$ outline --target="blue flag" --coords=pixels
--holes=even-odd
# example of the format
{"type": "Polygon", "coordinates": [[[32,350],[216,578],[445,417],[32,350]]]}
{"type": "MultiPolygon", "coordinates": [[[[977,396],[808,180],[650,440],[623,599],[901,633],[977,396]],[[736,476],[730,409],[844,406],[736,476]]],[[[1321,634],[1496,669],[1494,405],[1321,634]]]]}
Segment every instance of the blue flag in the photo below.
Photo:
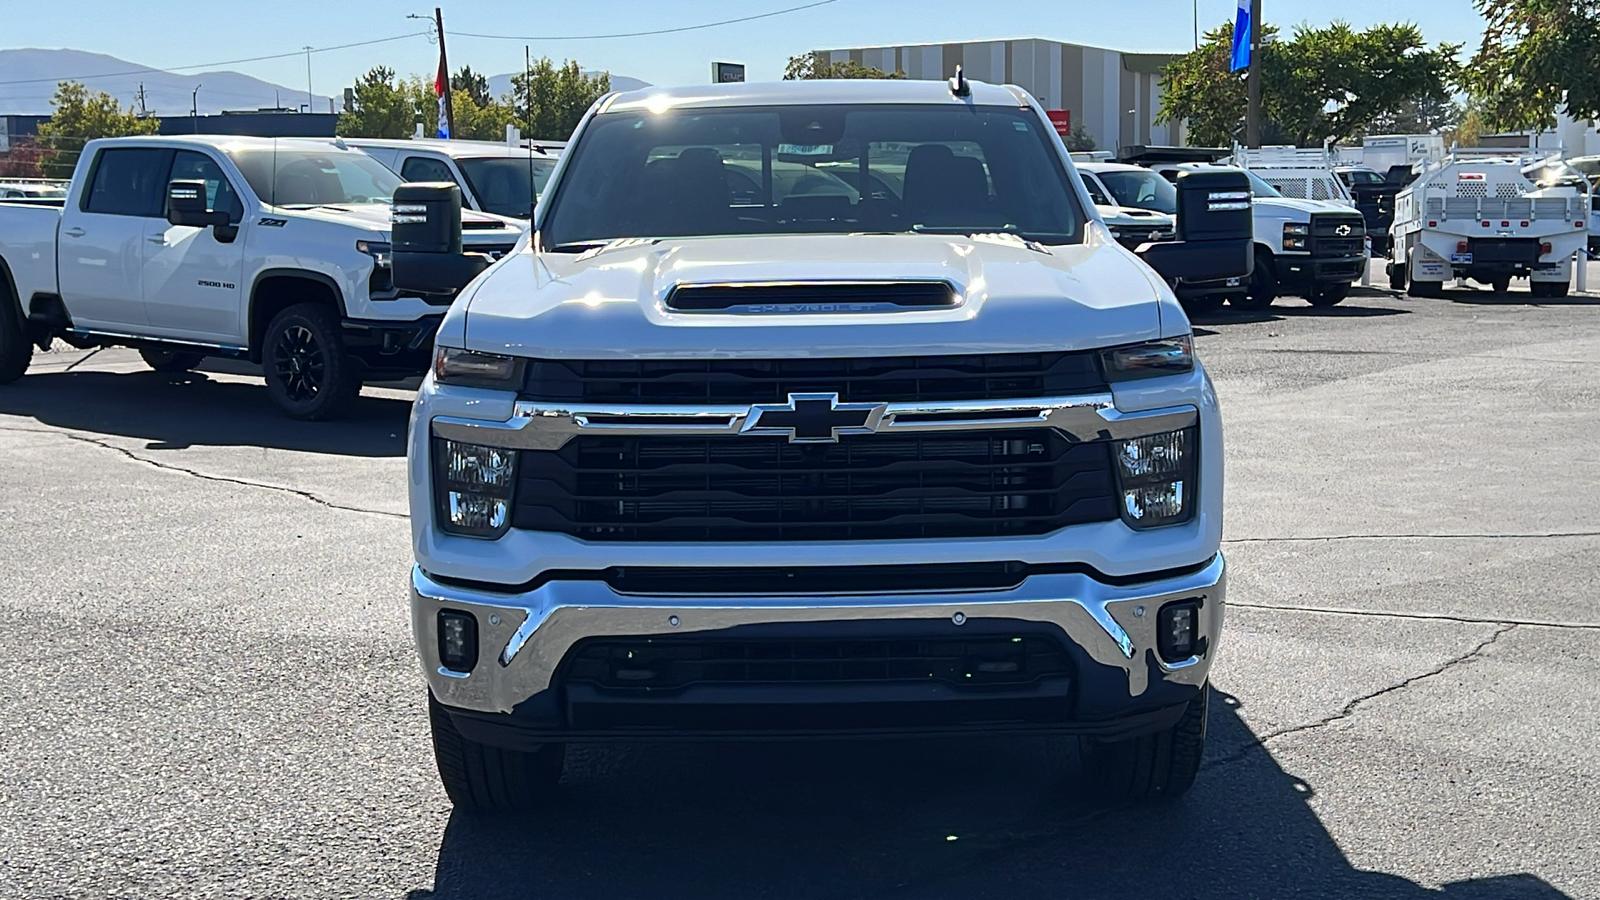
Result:
{"type": "Polygon", "coordinates": [[[1250,38],[1252,29],[1251,12],[1251,0],[1238,0],[1238,6],[1232,44],[1231,71],[1237,71],[1248,68],[1251,63],[1251,55],[1250,38]]]}

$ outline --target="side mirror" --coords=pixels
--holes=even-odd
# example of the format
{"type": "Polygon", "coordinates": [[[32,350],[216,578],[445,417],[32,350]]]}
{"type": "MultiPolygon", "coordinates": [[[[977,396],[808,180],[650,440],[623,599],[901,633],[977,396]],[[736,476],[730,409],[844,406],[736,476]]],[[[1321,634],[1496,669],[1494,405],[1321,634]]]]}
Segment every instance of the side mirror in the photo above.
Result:
{"type": "Polygon", "coordinates": [[[1220,168],[1206,171],[1184,171],[1177,177],[1177,241],[1144,245],[1138,251],[1140,256],[1170,283],[1214,281],[1235,278],[1245,279],[1253,272],[1253,215],[1250,184],[1244,172],[1237,169],[1220,168]]]}
{"type": "Polygon", "coordinates": [[[212,211],[208,209],[206,183],[201,180],[174,180],[169,183],[167,197],[167,219],[170,224],[177,226],[208,227],[229,225],[229,215],[227,211],[212,211]]]}
{"type": "Polygon", "coordinates": [[[392,208],[391,260],[394,286],[401,291],[431,295],[455,295],[492,262],[486,255],[463,253],[460,190],[453,182],[404,183],[395,189],[392,208]]]}

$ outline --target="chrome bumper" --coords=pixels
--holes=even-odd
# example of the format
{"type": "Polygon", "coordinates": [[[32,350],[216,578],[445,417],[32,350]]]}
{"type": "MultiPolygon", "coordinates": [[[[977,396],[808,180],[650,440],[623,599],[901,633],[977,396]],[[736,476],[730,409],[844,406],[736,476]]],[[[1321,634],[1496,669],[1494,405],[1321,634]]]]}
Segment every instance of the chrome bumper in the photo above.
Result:
{"type": "Polygon", "coordinates": [[[503,593],[444,585],[414,566],[412,577],[412,625],[424,672],[434,695],[447,707],[489,713],[511,713],[519,704],[556,687],[556,671],[575,643],[591,637],[628,637],[719,630],[744,625],[916,619],[947,623],[954,636],[968,618],[1007,619],[1055,625],[1095,663],[1125,675],[1126,699],[1131,707],[1153,687],[1152,680],[1195,688],[1205,683],[1224,620],[1225,564],[1220,553],[1201,569],[1175,577],[1125,586],[1110,585],[1083,574],[1038,575],[1009,590],[940,593],[803,596],[640,595],[618,593],[601,581],[553,581],[522,593],[503,593]],[[1156,612],[1164,602],[1203,597],[1197,637],[1204,640],[1202,654],[1176,663],[1162,662],[1156,651],[1156,612]],[[438,654],[437,612],[445,608],[471,612],[479,625],[479,661],[471,673],[456,673],[442,667],[438,654]]]}

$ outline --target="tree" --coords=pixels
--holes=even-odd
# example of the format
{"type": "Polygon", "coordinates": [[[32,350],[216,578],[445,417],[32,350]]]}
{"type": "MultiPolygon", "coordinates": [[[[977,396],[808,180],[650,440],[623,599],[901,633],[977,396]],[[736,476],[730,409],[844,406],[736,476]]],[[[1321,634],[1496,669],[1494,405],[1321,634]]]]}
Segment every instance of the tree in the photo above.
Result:
{"type": "Polygon", "coordinates": [[[488,82],[486,77],[472,70],[470,66],[463,66],[458,72],[450,77],[450,84],[454,97],[457,92],[465,92],[475,105],[480,108],[489,106],[494,100],[490,93],[488,82]]]}
{"type": "Polygon", "coordinates": [[[850,60],[828,63],[822,62],[821,55],[814,53],[807,53],[789,58],[783,80],[846,79],[903,79],[907,76],[900,70],[891,73],[850,60]]]}
{"type": "MultiPolygon", "coordinates": [[[[1263,45],[1258,49],[1262,96],[1263,134],[1269,143],[1284,142],[1319,147],[1326,139],[1347,139],[1365,132],[1373,122],[1396,114],[1408,102],[1447,100],[1458,71],[1455,59],[1460,45],[1441,44],[1429,49],[1415,25],[1381,25],[1359,32],[1341,21],[1320,29],[1298,25],[1289,41],[1279,39],[1277,29],[1263,24],[1263,45]]],[[[1247,87],[1242,73],[1229,72],[1232,25],[1207,32],[1203,46],[1178,58],[1162,72],[1164,95],[1158,122],[1188,119],[1191,139],[1202,145],[1225,146],[1243,137],[1247,87]]]]}
{"type": "Polygon", "coordinates": [[[1370,134],[1424,134],[1449,131],[1460,124],[1465,113],[1462,105],[1452,98],[1422,97],[1405,101],[1394,112],[1378,117],[1364,131],[1370,134]]]}
{"type": "Polygon", "coordinates": [[[44,177],[43,161],[48,151],[35,140],[23,139],[13,145],[8,156],[0,159],[0,177],[21,178],[33,178],[44,177]]]}
{"type": "Polygon", "coordinates": [[[85,143],[98,138],[156,133],[159,123],[155,118],[139,118],[131,108],[124,110],[112,95],[105,92],[91,92],[80,82],[64,81],[59,83],[51,101],[54,111],[50,119],[39,126],[39,140],[47,148],[40,161],[45,175],[56,178],[70,178],[85,143]]]}
{"type": "Polygon", "coordinates": [[[1071,127],[1068,134],[1062,138],[1068,152],[1088,152],[1096,149],[1096,141],[1094,136],[1080,123],[1071,127]]]}
{"type": "Polygon", "coordinates": [[[485,98],[480,103],[480,95],[469,89],[453,88],[453,101],[455,124],[455,138],[476,140],[503,140],[507,124],[516,124],[515,113],[510,102],[498,101],[492,98],[485,98]]]}
{"type": "Polygon", "coordinates": [[[1486,122],[1501,129],[1526,129],[1548,127],[1557,108],[1576,119],[1600,118],[1600,5],[1592,0],[1474,0],[1487,23],[1480,47],[1467,65],[1463,83],[1483,105],[1486,122]]]}
{"type": "Polygon", "coordinates": [[[338,133],[347,137],[398,138],[411,136],[418,121],[434,122],[437,113],[424,114],[424,106],[419,102],[425,94],[427,106],[430,110],[436,106],[431,83],[423,84],[421,79],[397,80],[394,69],[377,65],[360,78],[353,87],[354,98],[351,109],[339,116],[338,133]]]}
{"type": "Polygon", "coordinates": [[[584,74],[576,61],[565,61],[558,68],[547,57],[533,62],[529,72],[516,74],[512,77],[513,88],[507,99],[514,104],[515,124],[522,125],[526,137],[542,139],[567,139],[592,103],[610,91],[609,72],[590,76],[584,74]]]}

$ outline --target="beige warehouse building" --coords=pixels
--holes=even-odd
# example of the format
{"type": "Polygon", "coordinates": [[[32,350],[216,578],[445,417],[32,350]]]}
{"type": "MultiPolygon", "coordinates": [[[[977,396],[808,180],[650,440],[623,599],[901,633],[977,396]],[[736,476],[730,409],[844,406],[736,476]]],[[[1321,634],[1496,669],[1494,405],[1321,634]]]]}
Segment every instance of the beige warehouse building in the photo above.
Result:
{"type": "Polygon", "coordinates": [[[1160,69],[1179,54],[1133,53],[1039,39],[992,41],[823,50],[814,52],[820,62],[831,63],[849,60],[889,72],[900,70],[912,79],[937,80],[950,77],[960,64],[969,78],[980,81],[1015,84],[1031,92],[1047,110],[1066,109],[1074,126],[1082,124],[1095,139],[1097,148],[1111,151],[1127,145],[1173,145],[1183,143],[1181,124],[1161,125],[1154,123],[1161,104],[1160,69]]]}

